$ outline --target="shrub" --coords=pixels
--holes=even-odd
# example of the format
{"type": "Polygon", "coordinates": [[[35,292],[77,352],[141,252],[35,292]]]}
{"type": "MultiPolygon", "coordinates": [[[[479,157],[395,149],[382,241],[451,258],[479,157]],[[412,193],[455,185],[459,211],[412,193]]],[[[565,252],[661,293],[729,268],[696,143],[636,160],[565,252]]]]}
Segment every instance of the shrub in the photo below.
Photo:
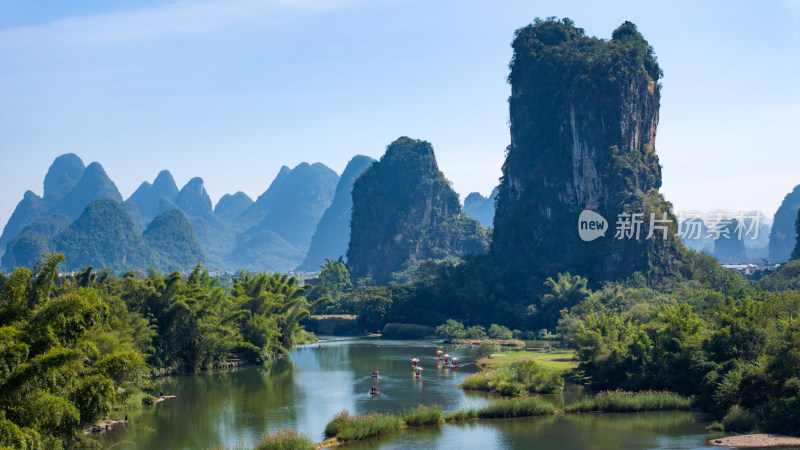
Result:
{"type": "Polygon", "coordinates": [[[262,436],[259,443],[255,447],[256,450],[312,450],[316,448],[313,442],[305,435],[301,434],[293,430],[286,429],[280,430],[276,433],[262,436]]]}
{"type": "Polygon", "coordinates": [[[487,374],[483,373],[478,373],[467,376],[460,385],[461,389],[470,390],[490,391],[491,389],[489,385],[489,378],[487,374]]]}
{"type": "Polygon", "coordinates": [[[759,421],[757,416],[749,410],[736,405],[732,407],[723,419],[722,424],[725,431],[741,433],[745,433],[757,430],[759,421]]]}
{"type": "Polygon", "coordinates": [[[336,436],[340,432],[343,427],[351,422],[351,417],[348,410],[343,410],[335,415],[333,419],[326,425],[324,432],[325,437],[328,438],[336,436]]]}
{"type": "Polygon", "coordinates": [[[459,339],[463,339],[466,335],[466,331],[463,325],[459,322],[452,319],[448,319],[445,323],[437,327],[435,331],[436,336],[447,341],[451,341],[459,339]]]}
{"type": "Polygon", "coordinates": [[[506,340],[513,339],[513,333],[509,328],[495,324],[492,324],[489,329],[488,332],[489,337],[493,339],[506,340]]]}
{"type": "Polygon", "coordinates": [[[488,373],[480,373],[467,376],[460,386],[464,390],[478,390],[494,392],[506,397],[522,395],[526,391],[534,393],[557,393],[561,391],[564,385],[564,381],[558,373],[545,370],[534,361],[518,361],[504,366],[488,373]]]}
{"type": "Polygon", "coordinates": [[[521,396],[524,390],[521,384],[517,382],[504,380],[499,382],[493,390],[502,396],[506,397],[510,397],[521,396]]]}
{"type": "Polygon", "coordinates": [[[336,435],[339,440],[346,441],[353,441],[363,439],[399,429],[403,425],[403,421],[399,416],[392,414],[376,414],[349,416],[349,420],[343,422],[336,435]]]}
{"type": "Polygon", "coordinates": [[[477,351],[479,357],[490,357],[494,353],[500,352],[500,346],[496,342],[492,341],[483,341],[478,347],[477,351]]]}
{"type": "Polygon", "coordinates": [[[402,418],[406,425],[411,426],[435,425],[440,423],[443,419],[444,415],[443,410],[440,406],[428,406],[428,407],[420,405],[417,408],[405,413],[402,418]]]}
{"type": "Polygon", "coordinates": [[[467,337],[471,339],[476,339],[481,340],[486,339],[487,335],[486,330],[481,326],[477,325],[473,326],[467,328],[466,331],[467,337]]]}

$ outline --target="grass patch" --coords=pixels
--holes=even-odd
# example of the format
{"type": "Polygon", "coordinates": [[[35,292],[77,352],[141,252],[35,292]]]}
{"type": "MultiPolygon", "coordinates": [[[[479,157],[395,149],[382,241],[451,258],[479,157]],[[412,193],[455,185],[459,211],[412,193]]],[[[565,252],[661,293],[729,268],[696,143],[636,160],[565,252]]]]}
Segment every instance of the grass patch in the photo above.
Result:
{"type": "Polygon", "coordinates": [[[472,409],[466,410],[463,409],[452,412],[444,417],[445,421],[452,421],[467,420],[476,418],[476,410],[472,409]]]}
{"type": "Polygon", "coordinates": [[[674,393],[663,391],[647,391],[637,392],[615,391],[599,392],[595,397],[583,399],[566,407],[565,412],[629,412],[671,410],[689,410],[691,406],[690,399],[674,393]]]}
{"type": "Polygon", "coordinates": [[[257,450],[312,450],[317,448],[313,442],[305,435],[301,434],[296,431],[288,429],[283,429],[274,434],[270,434],[262,436],[254,448],[257,450]]]}
{"type": "Polygon", "coordinates": [[[554,414],[556,411],[555,407],[550,403],[537,398],[524,398],[520,399],[515,399],[496,401],[480,408],[466,409],[458,410],[445,416],[445,421],[453,421],[466,420],[478,418],[502,418],[525,417],[554,414]]]}
{"type": "Polygon", "coordinates": [[[460,388],[467,390],[478,390],[497,393],[507,397],[519,396],[527,392],[534,393],[559,393],[565,384],[558,372],[546,370],[533,360],[521,360],[511,362],[491,371],[470,375],[461,383],[460,388]]]}
{"type": "Polygon", "coordinates": [[[442,407],[438,406],[423,406],[421,405],[416,408],[404,413],[402,417],[405,424],[410,427],[433,425],[439,424],[444,419],[444,413],[442,407]]]}
{"type": "Polygon", "coordinates": [[[352,416],[346,410],[337,414],[332,421],[327,424],[325,430],[325,435],[329,437],[334,436],[342,442],[359,440],[396,430],[403,426],[403,421],[400,416],[393,414],[373,414],[352,416]]]}
{"type": "Polygon", "coordinates": [[[564,350],[552,351],[548,353],[523,350],[519,351],[506,351],[492,354],[491,359],[487,358],[480,359],[477,364],[487,369],[496,369],[513,362],[531,360],[535,361],[545,369],[555,371],[566,371],[576,369],[578,364],[574,359],[574,350],[564,350]]]}
{"type": "Polygon", "coordinates": [[[524,398],[522,399],[515,399],[493,402],[475,411],[475,417],[480,418],[502,418],[523,417],[553,414],[555,413],[555,407],[550,403],[537,398],[524,398]]]}

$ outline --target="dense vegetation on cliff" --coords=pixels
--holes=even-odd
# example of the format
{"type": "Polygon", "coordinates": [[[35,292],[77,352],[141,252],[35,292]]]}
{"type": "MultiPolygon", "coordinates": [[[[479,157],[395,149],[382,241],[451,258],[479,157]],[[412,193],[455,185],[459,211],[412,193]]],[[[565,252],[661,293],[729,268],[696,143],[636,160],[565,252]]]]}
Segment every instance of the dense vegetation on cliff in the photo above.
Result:
{"type": "Polygon", "coordinates": [[[130,268],[149,266],[152,260],[152,250],[136,230],[132,222],[119,203],[110,199],[99,199],[91,202],[77,220],[66,229],[53,238],[53,249],[65,255],[64,269],[77,270],[84,266],[130,268]]]}
{"type": "Polygon", "coordinates": [[[800,209],[798,209],[797,218],[795,223],[796,235],[796,242],[795,247],[792,253],[791,257],[793,260],[800,259],[800,209]]]}
{"type": "Polygon", "coordinates": [[[438,167],[431,143],[402,136],[389,145],[384,155],[356,180],[352,190],[353,206],[350,241],[347,254],[349,271],[356,278],[370,278],[375,283],[384,284],[390,280],[391,273],[401,270],[404,263],[412,259],[421,260],[442,258],[449,255],[482,254],[488,247],[490,232],[473,219],[462,216],[458,195],[451,187],[438,167]]]}
{"type": "Polygon", "coordinates": [[[9,268],[18,266],[33,267],[38,259],[44,254],[56,251],[63,253],[66,258],[61,266],[62,270],[75,271],[87,266],[100,267],[113,267],[119,270],[153,268],[164,271],[193,267],[204,260],[203,252],[187,219],[180,210],[174,209],[158,216],[152,221],[143,236],[137,231],[130,217],[118,202],[110,199],[92,200],[78,219],[73,221],[66,216],[57,214],[41,217],[25,228],[22,233],[11,241],[8,246],[9,251],[2,257],[2,265],[9,268]]]}
{"type": "Polygon", "coordinates": [[[167,271],[179,270],[196,265],[204,260],[204,253],[196,237],[192,227],[185,215],[180,209],[175,208],[155,217],[150,223],[142,235],[145,241],[153,251],[151,267],[155,267],[167,271]]]}
{"type": "Polygon", "coordinates": [[[512,46],[514,51],[509,78],[513,95],[509,98],[511,137],[498,195],[492,253],[498,261],[507,263],[506,269],[538,285],[543,281],[540,275],[567,271],[585,276],[594,282],[626,278],[635,271],[648,272],[655,279],[673,273],[680,244],[675,236],[675,220],[669,205],[658,192],[661,185],[661,171],[655,149],[655,137],[659,114],[661,72],[652,49],[633,24],[628,21],[614,31],[611,41],[588,37],[568,19],[538,20],[517,31],[512,46]],[[577,232],[579,214],[586,209],[594,210],[605,218],[611,228],[622,213],[641,213],[641,233],[638,238],[616,239],[612,232],[591,242],[582,241],[577,232]],[[648,240],[652,213],[656,219],[672,220],[665,240],[660,233],[648,240]]]}
{"type": "Polygon", "coordinates": [[[303,333],[297,322],[309,312],[304,293],[307,288],[288,276],[244,273],[228,290],[219,286],[219,281],[198,268],[186,278],[177,273],[164,277],[153,272],[144,280],[129,272],[119,279],[107,272],[95,273],[90,268],[73,276],[57,276],[57,266],[64,256],[51,254],[32,270],[20,267],[9,277],[0,274],[0,447],[47,449],[85,447],[92,443],[80,432],[81,428],[105,417],[111,409],[137,406],[152,398],[153,384],[146,379],[149,375],[193,372],[219,364],[234,354],[248,361],[267,360],[286,352],[303,333]]]}

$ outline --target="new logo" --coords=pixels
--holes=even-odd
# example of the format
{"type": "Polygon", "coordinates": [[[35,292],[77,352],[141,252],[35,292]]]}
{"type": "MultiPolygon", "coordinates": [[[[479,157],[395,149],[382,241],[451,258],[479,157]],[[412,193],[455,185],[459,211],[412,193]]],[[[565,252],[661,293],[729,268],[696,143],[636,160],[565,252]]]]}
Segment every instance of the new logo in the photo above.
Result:
{"type": "Polygon", "coordinates": [[[608,228],[608,224],[605,218],[599,214],[591,210],[583,210],[579,216],[578,225],[579,236],[582,240],[587,242],[592,241],[600,237],[605,237],[605,234],[608,228]]]}

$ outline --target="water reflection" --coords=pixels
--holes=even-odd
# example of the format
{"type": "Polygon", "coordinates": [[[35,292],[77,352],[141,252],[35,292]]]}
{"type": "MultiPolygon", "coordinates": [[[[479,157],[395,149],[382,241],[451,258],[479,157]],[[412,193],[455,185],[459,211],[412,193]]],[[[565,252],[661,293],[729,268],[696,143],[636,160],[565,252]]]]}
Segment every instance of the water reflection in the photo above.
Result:
{"type": "Polygon", "coordinates": [[[447,424],[436,427],[410,428],[399,432],[346,446],[347,450],[378,449],[436,448],[441,449],[467,449],[471,448],[490,449],[570,448],[591,449],[634,448],[676,448],[680,449],[711,448],[707,441],[717,436],[704,430],[706,422],[701,415],[682,412],[656,412],[636,414],[593,414],[549,416],[517,419],[498,419],[447,424]]]}
{"type": "MultiPolygon", "coordinates": [[[[202,448],[253,444],[261,435],[290,427],[307,434],[315,441],[322,441],[325,424],[339,411],[347,409],[354,413],[396,412],[422,405],[440,404],[446,412],[486,404],[490,396],[486,393],[460,390],[457,386],[468,374],[476,372],[474,350],[430,342],[350,340],[298,348],[288,357],[262,367],[251,366],[229,371],[210,372],[165,380],[160,390],[178,397],[153,406],[129,411],[130,429],[108,432],[99,438],[105,447],[117,444],[117,448],[202,448]],[[461,368],[454,369],[437,362],[436,348],[460,358],[461,368]],[[419,358],[423,373],[421,378],[414,377],[410,360],[413,356],[419,358]],[[380,389],[377,397],[367,394],[374,384],[380,389]],[[371,375],[373,370],[381,371],[376,381],[371,375]]],[[[689,413],[641,414],[554,416],[522,420],[483,421],[407,430],[359,444],[355,448],[476,448],[496,448],[567,447],[600,448],[604,445],[640,448],[658,446],[689,448],[703,444],[703,420],[689,413]]],[[[586,395],[579,386],[569,386],[562,394],[541,396],[560,407],[586,395]]]]}

